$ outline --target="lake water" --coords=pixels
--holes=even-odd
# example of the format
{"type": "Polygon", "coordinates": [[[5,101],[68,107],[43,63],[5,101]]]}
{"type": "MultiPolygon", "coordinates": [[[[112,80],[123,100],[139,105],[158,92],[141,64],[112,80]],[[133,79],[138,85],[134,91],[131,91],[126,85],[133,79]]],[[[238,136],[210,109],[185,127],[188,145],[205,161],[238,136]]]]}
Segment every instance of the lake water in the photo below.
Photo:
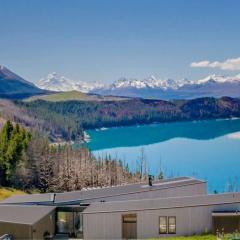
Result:
{"type": "Polygon", "coordinates": [[[131,170],[136,170],[139,157],[142,147],[146,158],[149,172],[156,176],[159,172],[160,168],[162,168],[166,177],[179,176],[194,176],[208,181],[208,188],[209,192],[217,191],[220,192],[232,190],[240,190],[240,119],[234,119],[230,120],[218,120],[189,122],[171,123],[155,124],[140,126],[122,127],[99,130],[95,130],[87,131],[91,139],[88,145],[96,157],[108,154],[121,159],[128,164],[131,170]]]}

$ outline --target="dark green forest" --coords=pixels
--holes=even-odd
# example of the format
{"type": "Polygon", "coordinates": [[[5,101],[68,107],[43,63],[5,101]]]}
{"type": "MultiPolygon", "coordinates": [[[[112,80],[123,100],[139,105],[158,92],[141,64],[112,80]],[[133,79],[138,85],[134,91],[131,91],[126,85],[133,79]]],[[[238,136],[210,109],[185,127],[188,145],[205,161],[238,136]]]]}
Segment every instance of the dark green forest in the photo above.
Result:
{"type": "Polygon", "coordinates": [[[54,139],[58,137],[67,140],[81,140],[83,136],[83,130],[88,129],[106,127],[122,126],[138,124],[147,124],[157,122],[188,121],[196,120],[213,119],[223,118],[240,117],[240,99],[237,99],[226,97],[218,99],[212,98],[202,98],[191,100],[179,100],[170,102],[160,100],[132,99],[121,101],[73,101],[51,102],[40,100],[29,102],[18,101],[16,104],[19,108],[27,112],[27,114],[38,121],[44,121],[44,128],[48,130],[48,135],[54,139]]]}

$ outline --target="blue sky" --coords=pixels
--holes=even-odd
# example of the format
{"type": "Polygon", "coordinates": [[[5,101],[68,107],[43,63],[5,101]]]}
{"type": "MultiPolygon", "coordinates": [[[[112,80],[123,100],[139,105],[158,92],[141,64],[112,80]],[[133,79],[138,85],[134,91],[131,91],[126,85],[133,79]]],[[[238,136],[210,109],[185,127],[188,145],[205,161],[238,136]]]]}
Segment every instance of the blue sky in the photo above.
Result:
{"type": "Polygon", "coordinates": [[[71,79],[87,81],[98,81],[111,82],[123,76],[143,78],[153,74],[158,77],[179,79],[185,77],[192,79],[200,78],[212,73],[225,74],[236,74],[240,72],[238,64],[236,68],[225,68],[220,64],[210,65],[215,61],[222,62],[240,57],[240,1],[230,0],[142,0],[37,0],[0,0],[0,64],[4,65],[31,81],[36,81],[54,71],[71,79]],[[198,62],[204,60],[210,61],[200,66],[196,64],[194,68],[189,66],[193,62],[198,62]]]}

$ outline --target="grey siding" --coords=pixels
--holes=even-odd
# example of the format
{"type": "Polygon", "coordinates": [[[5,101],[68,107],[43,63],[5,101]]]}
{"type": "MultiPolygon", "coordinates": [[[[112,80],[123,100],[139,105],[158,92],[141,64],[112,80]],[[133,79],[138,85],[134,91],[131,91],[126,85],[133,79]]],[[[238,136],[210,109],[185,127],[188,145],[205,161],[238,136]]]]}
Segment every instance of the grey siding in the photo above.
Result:
{"type": "Polygon", "coordinates": [[[41,206],[27,206],[19,205],[21,206],[13,205],[0,205],[0,236],[7,234],[12,234],[15,239],[43,239],[43,235],[47,230],[52,236],[55,232],[55,211],[56,213],[55,207],[41,206]]]}
{"type": "Polygon", "coordinates": [[[4,235],[5,234],[9,234],[13,235],[16,240],[21,239],[31,239],[31,227],[30,225],[22,224],[7,222],[0,222],[0,236],[4,235]]]}
{"type": "Polygon", "coordinates": [[[55,210],[54,211],[43,218],[32,226],[33,236],[33,238],[34,240],[43,239],[44,234],[45,232],[49,232],[52,236],[55,234],[55,220],[56,215],[55,210]]]}
{"type": "Polygon", "coordinates": [[[159,235],[159,216],[176,216],[177,224],[177,231],[175,235],[185,235],[200,234],[207,230],[207,231],[212,232],[212,211],[240,211],[240,193],[227,193],[229,194],[205,195],[199,195],[184,197],[161,198],[157,199],[149,199],[129,201],[125,201],[101,203],[92,203],[83,213],[84,239],[120,239],[122,236],[122,223],[121,218],[123,214],[128,214],[133,213],[137,214],[137,238],[152,238],[172,236],[174,235],[159,235]]]}
{"type": "MultiPolygon", "coordinates": [[[[165,209],[148,210],[134,211],[129,211],[128,213],[137,213],[137,237],[141,239],[144,238],[152,238],[167,237],[175,235],[185,235],[200,234],[205,232],[206,230],[210,232],[212,231],[212,212],[222,210],[240,210],[240,204],[225,204],[221,205],[202,206],[190,207],[177,208],[165,209]],[[176,216],[177,228],[176,234],[166,235],[159,234],[159,216],[176,216]]],[[[121,220],[122,214],[126,214],[126,212],[116,212],[110,213],[84,214],[84,239],[122,239],[122,224],[121,220]]]]}

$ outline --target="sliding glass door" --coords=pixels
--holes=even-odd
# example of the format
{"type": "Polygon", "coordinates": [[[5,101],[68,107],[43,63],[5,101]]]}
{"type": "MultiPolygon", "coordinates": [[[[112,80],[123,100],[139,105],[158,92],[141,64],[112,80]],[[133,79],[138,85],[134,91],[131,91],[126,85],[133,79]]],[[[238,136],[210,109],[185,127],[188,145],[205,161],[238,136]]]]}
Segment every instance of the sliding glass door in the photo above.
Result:
{"type": "Polygon", "coordinates": [[[60,234],[67,234],[72,237],[81,237],[83,233],[83,223],[82,212],[72,212],[58,211],[57,216],[57,233],[60,234]]]}

